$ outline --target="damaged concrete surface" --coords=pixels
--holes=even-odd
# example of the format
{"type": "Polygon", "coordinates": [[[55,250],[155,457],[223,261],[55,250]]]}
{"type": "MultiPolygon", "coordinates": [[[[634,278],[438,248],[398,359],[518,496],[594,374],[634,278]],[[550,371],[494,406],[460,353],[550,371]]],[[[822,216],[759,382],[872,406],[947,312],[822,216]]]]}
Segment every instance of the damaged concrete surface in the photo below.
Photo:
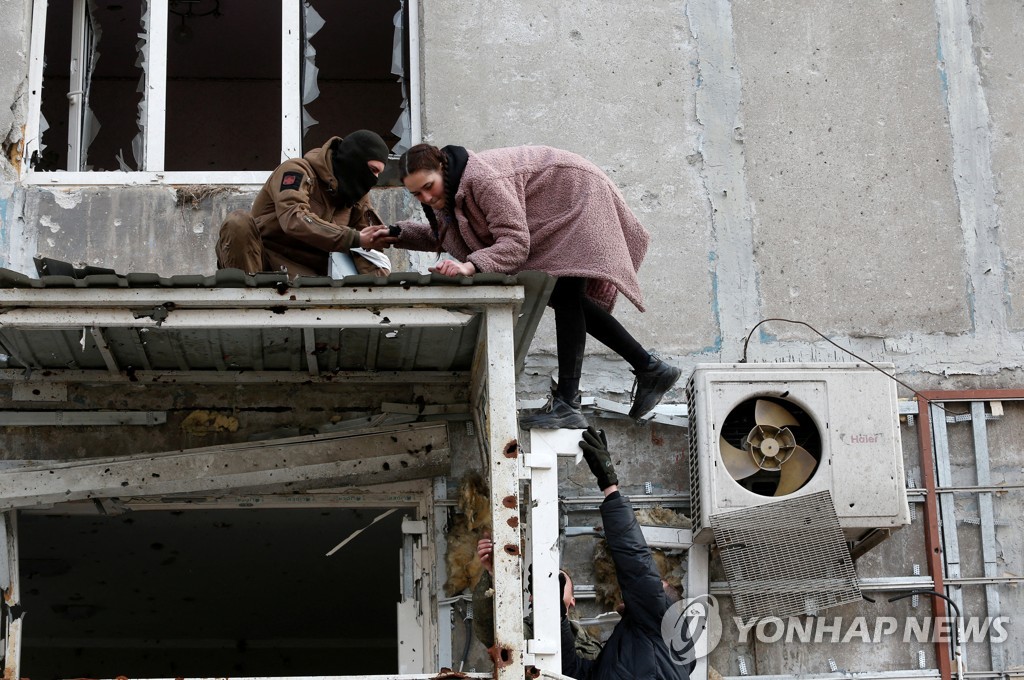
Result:
{"type": "MultiPolygon", "coordinates": [[[[21,224],[35,225],[10,243],[5,267],[36,275],[32,259],[37,254],[82,266],[89,265],[110,268],[121,274],[132,272],[212,274],[216,269],[214,249],[222,220],[231,210],[250,208],[258,187],[223,187],[216,191],[203,190],[194,186],[170,187],[20,187],[0,184],[0,216],[7,210],[3,233],[10,235],[21,224]],[[107,225],[100,230],[82,225],[107,225]],[[11,192],[7,201],[3,197],[5,189],[11,192]]],[[[414,209],[404,189],[375,189],[372,196],[383,218],[390,223],[404,218],[414,209]]],[[[394,271],[426,268],[410,263],[431,262],[434,255],[399,252],[391,249],[394,271]]]]}
{"type": "MultiPolygon", "coordinates": [[[[26,107],[28,33],[24,28],[28,18],[28,2],[5,2],[0,8],[0,64],[4,65],[0,70],[0,180],[5,183],[16,180],[18,169],[18,147],[21,142],[25,123],[26,107]]],[[[3,219],[3,206],[0,202],[0,225],[3,219]]]]}

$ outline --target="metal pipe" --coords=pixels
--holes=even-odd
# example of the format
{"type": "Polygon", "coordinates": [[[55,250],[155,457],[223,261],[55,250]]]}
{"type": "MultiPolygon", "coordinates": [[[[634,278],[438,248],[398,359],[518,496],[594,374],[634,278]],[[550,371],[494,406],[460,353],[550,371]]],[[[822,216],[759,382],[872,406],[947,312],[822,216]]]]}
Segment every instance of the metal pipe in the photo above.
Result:
{"type": "MultiPolygon", "coordinates": [[[[952,600],[957,603],[957,611],[962,604],[960,589],[950,587],[948,579],[961,578],[961,558],[956,520],[955,499],[949,494],[938,496],[939,508],[939,525],[944,566],[945,589],[938,589],[942,592],[947,589],[952,600]]],[[[935,479],[938,487],[948,487],[952,485],[952,471],[948,430],[948,419],[941,404],[933,401],[930,405],[930,415],[932,419],[932,430],[933,460],[935,467],[935,479]]],[[[966,662],[966,656],[958,645],[954,651],[957,675],[959,679],[960,669],[966,662]]]]}
{"type": "MultiPolygon", "coordinates": [[[[1024,489],[1024,484],[1009,484],[1007,485],[984,485],[935,487],[934,491],[939,494],[948,493],[989,493],[1024,489]]],[[[912,494],[923,495],[927,493],[927,489],[914,488],[906,490],[908,494],[912,494]]]]}
{"type": "MultiPolygon", "coordinates": [[[[985,577],[995,577],[997,573],[997,555],[993,499],[992,492],[983,492],[978,495],[979,519],[985,577]]],[[[985,407],[984,402],[972,402],[971,407],[975,457],[976,481],[978,485],[989,485],[991,480],[985,407]]],[[[986,614],[993,619],[1000,616],[1000,600],[998,590],[991,584],[985,584],[986,614]]],[[[1001,647],[990,637],[988,643],[991,666],[996,669],[1003,669],[1001,647]]]]}
{"type": "Polygon", "coordinates": [[[973,390],[960,390],[944,391],[936,390],[920,392],[920,397],[929,402],[938,401],[944,402],[959,401],[1009,401],[1024,400],[1024,390],[1016,389],[977,389],[973,390]]]}
{"type": "MultiPolygon", "coordinates": [[[[942,551],[939,539],[937,495],[931,443],[931,422],[930,413],[925,396],[919,395],[918,438],[921,470],[926,491],[924,509],[925,531],[925,544],[928,561],[929,573],[933,582],[933,590],[940,592],[944,591],[943,576],[942,551]]],[[[935,642],[937,660],[942,680],[952,680],[949,645],[938,636],[935,642]]],[[[944,617],[946,612],[945,602],[942,598],[932,597],[933,611],[936,617],[944,617]]]]}

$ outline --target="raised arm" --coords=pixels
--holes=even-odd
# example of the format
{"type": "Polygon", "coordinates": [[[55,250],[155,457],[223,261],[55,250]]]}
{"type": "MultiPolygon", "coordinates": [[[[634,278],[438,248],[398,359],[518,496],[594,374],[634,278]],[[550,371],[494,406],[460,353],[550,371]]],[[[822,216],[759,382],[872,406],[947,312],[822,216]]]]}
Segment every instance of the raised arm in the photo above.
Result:
{"type": "Polygon", "coordinates": [[[605,500],[600,507],[606,538],[625,606],[625,614],[653,633],[660,634],[661,619],[668,606],[661,579],[632,507],[627,498],[618,492],[618,480],[604,434],[591,426],[584,432],[580,447],[605,496],[605,500]]]}

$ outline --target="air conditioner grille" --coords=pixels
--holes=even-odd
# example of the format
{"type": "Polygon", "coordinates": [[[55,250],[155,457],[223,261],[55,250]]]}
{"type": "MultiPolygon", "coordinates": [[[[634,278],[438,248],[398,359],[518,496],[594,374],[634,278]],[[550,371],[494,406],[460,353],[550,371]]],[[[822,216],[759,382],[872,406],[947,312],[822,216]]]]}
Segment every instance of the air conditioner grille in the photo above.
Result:
{"type": "Polygon", "coordinates": [[[754,618],[814,615],[827,608],[861,600],[861,595],[852,560],[828,490],[817,493],[712,516],[710,520],[738,615],[746,619],[754,618]]]}
{"type": "Polygon", "coordinates": [[[694,537],[704,528],[702,524],[699,451],[699,440],[697,426],[695,384],[693,373],[686,384],[685,394],[687,403],[688,421],[688,464],[690,487],[690,515],[692,519],[692,530],[694,537]]]}

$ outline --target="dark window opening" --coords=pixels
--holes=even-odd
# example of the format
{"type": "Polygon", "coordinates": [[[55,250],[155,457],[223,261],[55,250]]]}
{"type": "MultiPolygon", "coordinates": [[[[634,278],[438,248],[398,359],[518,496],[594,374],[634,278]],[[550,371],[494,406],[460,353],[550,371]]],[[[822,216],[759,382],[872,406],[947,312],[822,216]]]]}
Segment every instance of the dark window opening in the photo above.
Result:
{"type": "Polygon", "coordinates": [[[206,0],[196,3],[170,0],[168,24],[166,144],[164,169],[170,171],[239,171],[272,170],[281,162],[281,74],[282,10],[280,0],[206,0]]]}
{"type": "Polygon", "coordinates": [[[133,144],[141,149],[139,118],[144,74],[137,50],[141,28],[141,2],[114,2],[110,0],[101,0],[93,17],[101,32],[97,48],[98,56],[94,64],[89,95],[89,105],[99,124],[97,134],[87,148],[86,168],[97,171],[140,170],[141,157],[136,159],[133,144]]]}
{"type": "Polygon", "coordinates": [[[24,514],[18,517],[22,606],[25,613],[21,660],[22,676],[38,679],[127,676],[136,678],[385,674],[397,672],[397,605],[400,587],[401,511],[379,521],[329,558],[325,553],[381,513],[379,509],[303,509],[150,511],[131,512],[115,516],[24,514]]]}
{"type": "Polygon", "coordinates": [[[318,122],[307,130],[303,139],[303,152],[320,147],[332,136],[343,136],[357,129],[369,129],[381,135],[390,148],[400,139],[391,131],[402,112],[402,87],[392,69],[395,15],[402,7],[400,0],[380,0],[373,2],[362,0],[311,0],[310,5],[324,21],[323,28],[311,37],[311,43],[316,51],[315,62],[318,73],[319,96],[305,106],[306,113],[318,122]]]}
{"type": "Polygon", "coordinates": [[[69,109],[67,95],[70,89],[70,63],[72,24],[72,2],[50,2],[47,11],[42,92],[41,97],[41,115],[47,127],[44,131],[41,126],[41,142],[44,146],[33,163],[36,170],[67,170],[68,150],[67,146],[69,109]]]}

